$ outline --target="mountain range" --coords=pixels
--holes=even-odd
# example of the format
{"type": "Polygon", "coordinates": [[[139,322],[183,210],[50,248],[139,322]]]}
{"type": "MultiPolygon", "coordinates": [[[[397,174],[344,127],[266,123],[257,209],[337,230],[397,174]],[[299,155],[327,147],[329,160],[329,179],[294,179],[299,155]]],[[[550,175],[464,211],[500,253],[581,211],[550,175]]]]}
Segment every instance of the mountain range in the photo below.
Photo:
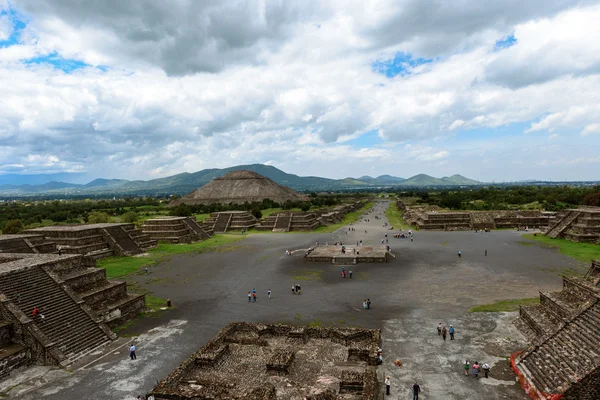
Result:
{"type": "Polygon", "coordinates": [[[235,170],[251,170],[271,179],[279,184],[287,186],[299,191],[319,191],[400,186],[406,187],[433,186],[453,186],[476,185],[481,183],[460,175],[438,178],[423,174],[416,175],[407,179],[388,175],[382,175],[377,177],[365,176],[358,178],[333,179],[311,176],[302,177],[294,174],[289,174],[269,165],[253,164],[236,166],[222,169],[207,169],[192,173],[183,173],[167,177],[147,181],[137,180],[132,181],[121,179],[96,179],[86,184],[77,184],[54,181],[37,185],[26,184],[22,185],[12,184],[0,185],[0,196],[10,197],[15,196],[49,195],[53,194],[62,195],[97,195],[101,194],[128,195],[151,195],[186,194],[209,182],[213,179],[235,170]]]}

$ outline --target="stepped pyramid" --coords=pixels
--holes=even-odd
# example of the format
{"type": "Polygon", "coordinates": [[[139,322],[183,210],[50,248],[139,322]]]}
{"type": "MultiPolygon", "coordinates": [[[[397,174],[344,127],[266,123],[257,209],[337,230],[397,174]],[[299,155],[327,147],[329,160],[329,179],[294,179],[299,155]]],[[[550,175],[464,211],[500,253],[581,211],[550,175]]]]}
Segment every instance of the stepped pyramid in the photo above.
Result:
{"type": "Polygon", "coordinates": [[[197,204],[211,204],[215,203],[226,204],[232,203],[239,204],[255,202],[261,202],[266,198],[279,203],[284,203],[289,200],[293,202],[304,201],[308,201],[308,197],[298,193],[288,187],[282,186],[269,179],[255,172],[246,170],[239,170],[230,172],[223,176],[215,179],[185,196],[179,199],[172,201],[168,206],[176,206],[182,204],[194,205],[197,204]]]}
{"type": "Polygon", "coordinates": [[[563,277],[563,291],[555,293],[540,293],[540,304],[533,306],[520,306],[520,318],[515,322],[520,330],[531,339],[532,345],[521,353],[511,356],[511,364],[522,386],[532,398],[543,399],[572,399],[585,400],[600,399],[600,261],[595,259],[584,278],[575,278],[563,277]]]}
{"type": "Polygon", "coordinates": [[[588,242],[600,244],[600,207],[582,206],[576,209],[569,209],[561,211],[558,215],[554,224],[550,225],[546,233],[547,236],[553,238],[564,238],[578,242],[588,242]]]}

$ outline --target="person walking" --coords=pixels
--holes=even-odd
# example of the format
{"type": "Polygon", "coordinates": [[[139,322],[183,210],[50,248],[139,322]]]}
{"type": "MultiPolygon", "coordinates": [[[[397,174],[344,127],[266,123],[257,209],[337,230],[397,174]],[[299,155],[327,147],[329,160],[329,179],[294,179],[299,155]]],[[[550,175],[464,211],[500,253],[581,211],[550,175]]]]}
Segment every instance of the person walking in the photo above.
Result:
{"type": "Polygon", "coordinates": [[[451,325],[450,324],[449,332],[450,336],[450,340],[454,340],[454,336],[455,330],[453,326],[451,325]]]}
{"type": "Polygon", "coordinates": [[[129,349],[130,355],[130,359],[133,360],[137,358],[136,355],[135,350],[136,352],[136,348],[134,344],[132,344],[129,349]]]}
{"type": "Polygon", "coordinates": [[[461,251],[458,251],[458,256],[460,259],[462,254],[461,251]]]}
{"type": "Polygon", "coordinates": [[[479,372],[480,368],[480,366],[477,361],[473,364],[472,371],[476,379],[478,379],[479,372]]]}
{"type": "Polygon", "coordinates": [[[37,316],[38,312],[38,308],[34,306],[33,310],[32,311],[32,319],[35,320],[37,316]]]}
{"type": "Polygon", "coordinates": [[[349,278],[352,279],[352,275],[353,273],[350,269],[349,274],[349,278]]]}
{"type": "Polygon", "coordinates": [[[61,245],[57,245],[57,247],[58,255],[61,256],[62,254],[62,247],[61,245]]]}
{"type": "Polygon", "coordinates": [[[446,326],[443,326],[442,331],[442,336],[444,341],[446,341],[447,331],[447,330],[446,326]]]}
{"type": "Polygon", "coordinates": [[[294,284],[292,284],[292,289],[291,287],[292,293],[293,294],[295,294],[295,289],[296,285],[294,284]]]}
{"type": "Polygon", "coordinates": [[[486,248],[485,252],[485,256],[489,255],[488,254],[488,250],[486,248]]]}
{"type": "Polygon", "coordinates": [[[371,302],[369,298],[367,298],[367,309],[370,309],[371,302]]]}
{"type": "Polygon", "coordinates": [[[485,363],[483,365],[483,369],[485,376],[485,378],[488,378],[488,373],[489,375],[490,368],[489,364],[485,363]]]}
{"type": "Polygon", "coordinates": [[[390,377],[391,376],[387,376],[385,380],[386,391],[386,395],[390,395],[391,384],[390,377]]]}
{"type": "Polygon", "coordinates": [[[438,335],[441,335],[442,331],[442,324],[443,323],[439,322],[437,328],[438,335]]]}
{"type": "Polygon", "coordinates": [[[418,397],[421,390],[419,385],[415,382],[412,387],[413,393],[413,400],[418,400],[418,397]]]}
{"type": "Polygon", "coordinates": [[[43,313],[40,313],[40,322],[43,324],[45,321],[45,317],[43,313]]]}
{"type": "Polygon", "coordinates": [[[252,293],[252,297],[254,304],[257,300],[257,296],[256,292],[254,292],[252,293]]]}
{"type": "Polygon", "coordinates": [[[296,291],[299,296],[301,293],[301,286],[298,284],[296,284],[296,291]]]}
{"type": "Polygon", "coordinates": [[[252,296],[251,292],[249,290],[248,295],[248,302],[251,302],[252,296]]]}
{"type": "Polygon", "coordinates": [[[468,372],[470,367],[469,361],[467,360],[465,360],[463,364],[463,368],[464,370],[465,376],[468,376],[468,372]]]}
{"type": "Polygon", "coordinates": [[[272,294],[271,289],[270,290],[269,288],[267,293],[269,300],[271,297],[271,292],[272,294]]]}

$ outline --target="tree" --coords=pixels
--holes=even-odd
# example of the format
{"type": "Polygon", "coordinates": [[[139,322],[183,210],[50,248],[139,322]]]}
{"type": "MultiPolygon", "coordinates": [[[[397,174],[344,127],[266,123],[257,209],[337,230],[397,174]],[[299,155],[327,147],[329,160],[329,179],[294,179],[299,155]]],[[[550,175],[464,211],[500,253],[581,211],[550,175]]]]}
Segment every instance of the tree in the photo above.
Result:
{"type": "Polygon", "coordinates": [[[301,202],[300,209],[303,211],[309,211],[311,207],[311,204],[308,202],[303,202],[302,204],[301,202]]]}
{"type": "Polygon", "coordinates": [[[584,197],[583,202],[584,205],[593,206],[600,206],[600,192],[595,193],[589,194],[584,197]]]}
{"type": "Polygon", "coordinates": [[[251,212],[253,216],[257,218],[258,219],[262,218],[262,213],[260,209],[258,208],[253,208],[251,212]]]}
{"type": "Polygon", "coordinates": [[[87,222],[90,224],[103,223],[107,223],[109,220],[109,216],[106,212],[93,211],[88,215],[87,222]]]}
{"type": "Polygon", "coordinates": [[[122,214],[121,218],[122,222],[133,223],[138,219],[138,214],[134,211],[129,211],[123,214],[122,214]]]}
{"type": "Polygon", "coordinates": [[[173,208],[172,208],[169,214],[172,216],[178,216],[183,217],[190,216],[192,213],[189,207],[185,204],[181,204],[177,206],[173,208]]]}
{"type": "Polygon", "coordinates": [[[8,220],[3,229],[3,233],[6,234],[17,234],[23,231],[24,227],[21,221],[17,219],[18,220],[8,220]]]}

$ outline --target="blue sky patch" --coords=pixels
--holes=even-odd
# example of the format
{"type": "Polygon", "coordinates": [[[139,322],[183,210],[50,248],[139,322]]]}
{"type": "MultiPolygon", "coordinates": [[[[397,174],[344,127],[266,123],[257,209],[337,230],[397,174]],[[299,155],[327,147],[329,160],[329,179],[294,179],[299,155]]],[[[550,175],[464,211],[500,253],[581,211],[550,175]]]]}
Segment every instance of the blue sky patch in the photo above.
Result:
{"type": "Polygon", "coordinates": [[[48,64],[67,73],[89,66],[89,65],[82,61],[78,60],[70,59],[66,59],[61,56],[58,53],[54,52],[48,55],[37,57],[27,60],[23,63],[30,65],[32,64],[39,65],[48,64]]]}
{"type": "Polygon", "coordinates": [[[413,58],[410,53],[399,52],[391,59],[381,61],[377,61],[372,64],[373,70],[385,75],[390,78],[399,75],[403,75],[410,74],[411,70],[417,66],[433,62],[433,59],[417,58],[413,58]]]}
{"type": "Polygon", "coordinates": [[[10,37],[6,40],[0,40],[0,48],[4,47],[8,47],[19,43],[21,33],[23,29],[27,26],[26,22],[23,17],[18,14],[11,8],[6,11],[0,11],[0,17],[8,16],[9,21],[12,23],[13,30],[10,37]]]}
{"type": "Polygon", "coordinates": [[[498,50],[511,47],[517,44],[517,40],[513,33],[510,35],[495,42],[495,50],[498,50]]]}
{"type": "Polygon", "coordinates": [[[385,142],[378,136],[378,128],[370,131],[366,132],[360,136],[347,142],[349,144],[354,147],[358,149],[363,148],[369,148],[373,147],[378,144],[385,142]]]}

